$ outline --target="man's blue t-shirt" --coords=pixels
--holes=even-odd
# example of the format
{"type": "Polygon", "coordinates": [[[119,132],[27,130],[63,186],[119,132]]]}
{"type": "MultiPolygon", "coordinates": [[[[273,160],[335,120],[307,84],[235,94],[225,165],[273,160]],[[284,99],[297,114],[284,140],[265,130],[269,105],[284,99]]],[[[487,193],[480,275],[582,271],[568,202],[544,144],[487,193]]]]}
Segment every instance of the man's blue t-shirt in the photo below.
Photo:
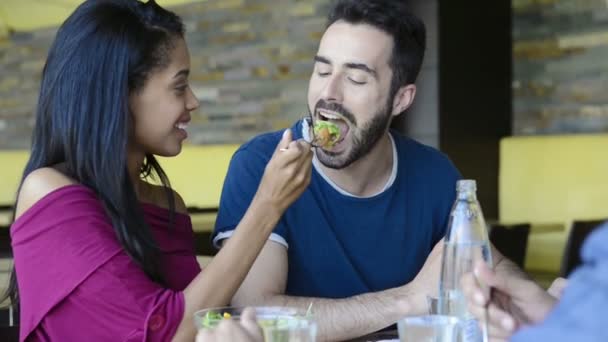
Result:
{"type": "MultiPolygon", "coordinates": [[[[367,198],[355,197],[338,188],[315,167],[312,174],[311,183],[298,200],[287,209],[270,238],[288,247],[288,268],[287,295],[332,298],[343,298],[363,293],[378,291],[406,284],[416,276],[434,245],[444,236],[450,211],[456,194],[456,183],[460,174],[446,156],[436,150],[391,131],[394,152],[397,161],[394,165],[390,185],[378,194],[367,198]]],[[[214,244],[230,236],[244,215],[257,189],[266,166],[282,136],[282,131],[259,135],[239,148],[233,156],[223,188],[214,234],[214,244]]],[[[302,137],[302,121],[298,121],[292,128],[295,140],[302,137]]]]}
{"type": "Polygon", "coordinates": [[[568,283],[559,302],[556,307],[541,324],[523,329],[513,337],[512,342],[530,342],[541,341],[564,342],[568,341],[601,342],[608,342],[608,222],[603,227],[598,229],[587,238],[583,246],[581,255],[584,264],[574,271],[569,278],[568,283]]]}

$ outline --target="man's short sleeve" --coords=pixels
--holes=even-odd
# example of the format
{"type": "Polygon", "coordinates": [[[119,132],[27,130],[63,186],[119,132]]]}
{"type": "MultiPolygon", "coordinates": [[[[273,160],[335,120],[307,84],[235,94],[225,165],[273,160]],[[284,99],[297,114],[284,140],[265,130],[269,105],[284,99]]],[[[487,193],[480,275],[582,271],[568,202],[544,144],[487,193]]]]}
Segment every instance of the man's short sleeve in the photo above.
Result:
{"type": "MultiPolygon", "coordinates": [[[[220,247],[221,241],[232,236],[239,223],[248,209],[256,193],[270,157],[246,147],[241,147],[234,155],[231,160],[227,175],[223,186],[217,218],[213,235],[213,242],[216,247],[220,247]]],[[[286,227],[281,219],[270,237],[270,239],[287,247],[286,227]]]]}

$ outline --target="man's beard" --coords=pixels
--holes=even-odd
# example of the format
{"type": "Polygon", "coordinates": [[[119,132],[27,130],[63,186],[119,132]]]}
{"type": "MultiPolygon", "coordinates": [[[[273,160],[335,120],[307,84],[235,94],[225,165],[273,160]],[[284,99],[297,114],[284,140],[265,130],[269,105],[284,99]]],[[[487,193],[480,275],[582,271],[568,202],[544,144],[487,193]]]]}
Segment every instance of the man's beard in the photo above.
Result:
{"type": "MultiPolygon", "coordinates": [[[[358,160],[366,156],[376,145],[385,133],[390,123],[392,117],[387,105],[376,112],[372,120],[366,125],[359,130],[355,121],[350,121],[355,129],[351,129],[349,133],[352,134],[352,146],[348,154],[344,156],[340,153],[317,149],[316,157],[324,166],[334,169],[342,169],[347,167],[358,160]],[[361,135],[357,136],[359,131],[361,135]]],[[[333,104],[328,108],[318,103],[315,109],[316,113],[318,108],[323,108],[330,109],[341,114],[347,118],[355,118],[351,113],[340,105],[333,104]]]]}

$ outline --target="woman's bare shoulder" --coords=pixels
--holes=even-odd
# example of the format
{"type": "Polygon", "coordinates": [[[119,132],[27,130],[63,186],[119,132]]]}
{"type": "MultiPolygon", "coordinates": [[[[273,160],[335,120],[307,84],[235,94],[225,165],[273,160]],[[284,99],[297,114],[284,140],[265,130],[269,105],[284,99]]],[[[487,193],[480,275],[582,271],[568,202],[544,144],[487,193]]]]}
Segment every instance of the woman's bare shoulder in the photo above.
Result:
{"type": "Polygon", "coordinates": [[[67,176],[56,168],[50,167],[42,167],[44,168],[37,169],[28,174],[21,186],[18,196],[16,212],[16,219],[40,200],[50,193],[58,189],[69,185],[78,184],[75,180],[67,176]]]}

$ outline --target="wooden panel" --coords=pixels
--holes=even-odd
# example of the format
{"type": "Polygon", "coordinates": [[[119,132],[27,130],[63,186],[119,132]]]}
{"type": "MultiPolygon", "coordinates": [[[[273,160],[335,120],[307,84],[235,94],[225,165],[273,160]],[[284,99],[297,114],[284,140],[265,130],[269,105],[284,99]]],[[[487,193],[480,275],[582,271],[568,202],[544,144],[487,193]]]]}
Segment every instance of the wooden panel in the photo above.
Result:
{"type": "Polygon", "coordinates": [[[440,117],[440,148],[449,155],[466,178],[472,178],[478,180],[478,195],[486,217],[491,219],[497,217],[498,177],[498,152],[499,140],[503,137],[511,134],[511,2],[507,0],[488,1],[484,0],[470,0],[465,7],[459,1],[442,0],[439,7],[440,37],[439,75],[440,117]]]}

